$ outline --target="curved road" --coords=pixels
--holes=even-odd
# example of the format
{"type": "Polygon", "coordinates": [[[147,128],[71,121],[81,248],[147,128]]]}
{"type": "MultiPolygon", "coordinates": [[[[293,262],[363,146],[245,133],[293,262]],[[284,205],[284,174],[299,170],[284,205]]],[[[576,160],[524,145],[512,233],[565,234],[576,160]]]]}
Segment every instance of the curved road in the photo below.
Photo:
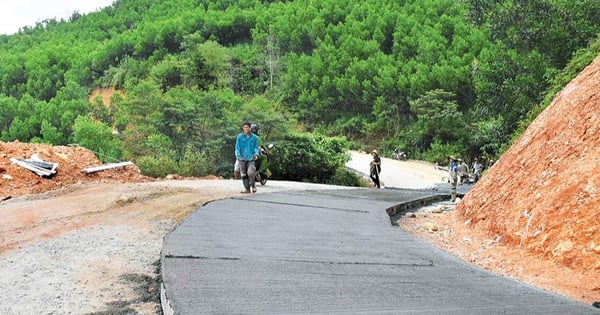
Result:
{"type": "MultiPolygon", "coordinates": [[[[598,309],[471,266],[424,242],[411,237],[392,225],[386,210],[397,209],[400,204],[431,196],[436,191],[428,190],[347,188],[330,187],[326,189],[314,189],[261,193],[215,201],[201,207],[165,238],[161,257],[162,297],[164,314],[502,314],[599,314],[598,309]]],[[[405,169],[394,171],[392,164],[405,162],[384,160],[382,176],[387,188],[408,181],[419,188],[426,188],[426,175],[405,169]]],[[[359,168],[365,165],[364,154],[354,153],[352,161],[359,168]]]]}

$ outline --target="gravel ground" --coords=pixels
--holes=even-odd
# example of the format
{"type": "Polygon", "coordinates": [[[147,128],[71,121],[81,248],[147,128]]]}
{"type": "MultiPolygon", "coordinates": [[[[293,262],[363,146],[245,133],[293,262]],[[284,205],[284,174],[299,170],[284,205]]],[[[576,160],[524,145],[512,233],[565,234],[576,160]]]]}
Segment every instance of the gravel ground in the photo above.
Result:
{"type": "Polygon", "coordinates": [[[91,313],[106,307],[104,300],[117,301],[136,299],[135,294],[128,286],[113,285],[114,282],[126,282],[120,275],[135,274],[153,274],[152,262],[156,260],[162,244],[162,235],[168,232],[167,225],[158,228],[151,235],[138,233],[128,225],[120,226],[94,226],[66,233],[56,238],[42,240],[25,246],[5,257],[0,264],[2,286],[6,289],[0,309],[1,314],[78,314],[91,313]],[[89,296],[100,297],[95,299],[89,296]],[[100,279],[88,279],[96,277],[100,279]]]}

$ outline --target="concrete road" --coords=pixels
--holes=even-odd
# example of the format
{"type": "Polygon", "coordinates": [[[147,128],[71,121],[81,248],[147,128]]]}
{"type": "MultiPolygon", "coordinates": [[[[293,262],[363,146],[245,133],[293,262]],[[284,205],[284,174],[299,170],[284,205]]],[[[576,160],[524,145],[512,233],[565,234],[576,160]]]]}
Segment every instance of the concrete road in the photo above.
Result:
{"type": "Polygon", "coordinates": [[[433,196],[434,190],[377,189],[355,188],[334,190],[303,190],[262,193],[211,202],[194,213],[165,238],[161,260],[161,272],[163,281],[162,300],[165,314],[599,314],[598,309],[471,266],[422,241],[413,238],[391,224],[386,211],[406,202],[433,196]]]}

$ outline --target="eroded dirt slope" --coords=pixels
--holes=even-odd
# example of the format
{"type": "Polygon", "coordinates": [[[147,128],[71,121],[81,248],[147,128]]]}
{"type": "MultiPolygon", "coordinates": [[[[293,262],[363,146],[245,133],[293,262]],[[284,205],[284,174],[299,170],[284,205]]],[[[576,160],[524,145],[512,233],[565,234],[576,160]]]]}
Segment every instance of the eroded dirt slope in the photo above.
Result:
{"type": "Polygon", "coordinates": [[[454,220],[477,232],[484,232],[492,239],[507,247],[525,252],[561,267],[568,268],[589,279],[577,285],[586,286],[586,300],[600,300],[600,200],[598,193],[600,180],[600,56],[558,94],[550,105],[528,128],[520,138],[473,188],[456,208],[454,220]]]}

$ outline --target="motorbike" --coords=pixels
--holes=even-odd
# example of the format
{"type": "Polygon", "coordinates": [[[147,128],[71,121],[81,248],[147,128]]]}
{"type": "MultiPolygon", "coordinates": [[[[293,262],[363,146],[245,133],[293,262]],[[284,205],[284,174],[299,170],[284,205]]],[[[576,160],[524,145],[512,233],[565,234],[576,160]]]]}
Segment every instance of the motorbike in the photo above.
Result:
{"type": "Polygon", "coordinates": [[[262,186],[266,185],[268,179],[272,176],[272,172],[268,169],[268,163],[271,156],[271,150],[274,146],[271,142],[267,147],[261,146],[260,149],[260,155],[256,166],[257,172],[256,171],[255,181],[260,183],[262,186]]]}
{"type": "Polygon", "coordinates": [[[404,152],[400,152],[397,147],[396,149],[395,147],[393,155],[394,159],[399,160],[407,160],[407,154],[404,152]]]}

